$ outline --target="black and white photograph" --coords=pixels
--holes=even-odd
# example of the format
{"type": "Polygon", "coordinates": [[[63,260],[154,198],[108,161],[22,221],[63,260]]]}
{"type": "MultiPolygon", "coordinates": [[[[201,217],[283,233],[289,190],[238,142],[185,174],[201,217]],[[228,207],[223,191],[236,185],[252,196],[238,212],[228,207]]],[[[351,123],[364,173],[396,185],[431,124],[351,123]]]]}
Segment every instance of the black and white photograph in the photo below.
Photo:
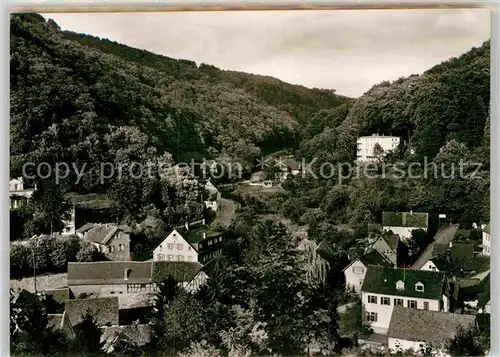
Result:
{"type": "Polygon", "coordinates": [[[401,356],[490,356],[490,256],[491,252],[490,157],[490,10],[484,9],[378,10],[55,13],[14,13],[10,15],[10,350],[12,356],[100,357],[401,356]]]}

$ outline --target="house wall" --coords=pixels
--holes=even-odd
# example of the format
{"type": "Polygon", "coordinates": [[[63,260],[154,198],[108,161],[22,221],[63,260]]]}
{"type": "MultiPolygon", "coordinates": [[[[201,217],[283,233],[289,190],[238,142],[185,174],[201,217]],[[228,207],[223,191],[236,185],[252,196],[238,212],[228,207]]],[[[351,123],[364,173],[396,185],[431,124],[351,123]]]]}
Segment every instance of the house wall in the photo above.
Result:
{"type": "Polygon", "coordinates": [[[108,258],[112,260],[121,261],[130,261],[130,235],[124,232],[118,231],[109,241],[107,244],[108,251],[105,253],[108,258]]]}
{"type": "Polygon", "coordinates": [[[377,143],[383,148],[384,154],[395,149],[399,144],[401,139],[399,137],[389,136],[378,136],[374,135],[372,136],[360,137],[357,141],[357,162],[369,162],[377,159],[373,156],[373,149],[377,143]]]}
{"type": "Polygon", "coordinates": [[[198,262],[198,254],[194,248],[174,229],[164,240],[153,252],[153,261],[187,261],[198,262]]]}
{"type": "Polygon", "coordinates": [[[483,232],[482,235],[482,241],[483,249],[482,254],[485,255],[490,255],[491,249],[491,235],[485,232],[483,232]]]}
{"type": "Polygon", "coordinates": [[[430,260],[428,260],[420,270],[429,271],[435,271],[439,272],[439,270],[434,263],[430,260]]]}
{"type": "Polygon", "coordinates": [[[218,201],[204,201],[204,202],[206,208],[211,210],[215,212],[217,212],[219,208],[219,204],[218,201]]]}
{"type": "Polygon", "coordinates": [[[85,285],[70,285],[69,287],[72,292],[77,299],[80,294],[91,294],[95,296],[104,296],[126,294],[130,293],[147,292],[152,292],[156,289],[155,284],[136,284],[125,283],[123,284],[107,284],[85,285]],[[141,292],[139,285],[143,285],[141,292]]]}
{"type": "Polygon", "coordinates": [[[374,243],[373,248],[377,251],[382,255],[388,259],[396,266],[397,264],[397,254],[389,245],[383,238],[380,238],[374,243]]]}
{"type": "Polygon", "coordinates": [[[392,353],[403,352],[407,351],[411,349],[416,352],[421,350],[423,347],[425,350],[426,343],[422,341],[413,341],[389,337],[388,340],[388,347],[392,353]]]}
{"type": "Polygon", "coordinates": [[[440,305],[439,300],[434,300],[428,299],[399,296],[384,295],[371,293],[362,292],[362,301],[364,314],[363,318],[363,322],[370,325],[376,334],[387,334],[394,305],[394,299],[402,299],[404,308],[408,306],[408,301],[411,300],[417,301],[417,309],[424,309],[424,302],[429,302],[429,310],[436,311],[440,311],[440,305]],[[372,312],[377,313],[377,321],[373,322],[366,322],[366,312],[372,312]],[[381,297],[390,297],[390,305],[381,305],[381,297]],[[368,302],[368,296],[377,296],[377,304],[368,302]]]}
{"type": "Polygon", "coordinates": [[[366,274],[366,267],[359,259],[354,262],[346,269],[344,271],[345,280],[346,284],[346,290],[354,289],[358,294],[361,290],[362,284],[363,284],[363,280],[366,274]]]}
{"type": "Polygon", "coordinates": [[[413,230],[422,229],[426,231],[427,231],[427,229],[416,227],[404,227],[388,226],[384,226],[383,229],[385,231],[391,231],[395,234],[399,235],[399,236],[402,240],[406,240],[410,238],[411,238],[411,234],[413,230]]]}

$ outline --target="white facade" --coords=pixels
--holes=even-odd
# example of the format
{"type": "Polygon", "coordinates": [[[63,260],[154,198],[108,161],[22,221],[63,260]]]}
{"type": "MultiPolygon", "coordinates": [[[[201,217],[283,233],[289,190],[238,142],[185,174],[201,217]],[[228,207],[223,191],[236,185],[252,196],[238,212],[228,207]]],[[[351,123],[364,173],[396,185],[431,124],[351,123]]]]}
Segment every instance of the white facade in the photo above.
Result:
{"type": "Polygon", "coordinates": [[[394,150],[399,144],[401,140],[401,137],[389,136],[382,136],[373,134],[375,135],[362,137],[358,138],[357,143],[357,162],[371,162],[377,159],[374,155],[374,149],[377,143],[383,150],[384,154],[394,150]]]}
{"type": "Polygon", "coordinates": [[[153,251],[153,261],[177,261],[198,262],[198,252],[183,238],[181,234],[174,229],[153,251]]]}
{"type": "Polygon", "coordinates": [[[392,231],[393,233],[398,235],[401,239],[401,240],[405,241],[411,238],[412,232],[414,230],[422,230],[427,231],[427,229],[426,228],[418,227],[409,227],[389,226],[383,226],[383,230],[386,231],[392,231]]]}
{"type": "Polygon", "coordinates": [[[358,259],[357,259],[346,268],[344,270],[345,281],[346,285],[346,289],[349,290],[353,289],[355,292],[359,293],[361,289],[367,269],[365,265],[358,259]]]}
{"type": "Polygon", "coordinates": [[[200,288],[200,287],[204,285],[208,279],[208,277],[206,273],[202,270],[201,269],[190,282],[185,282],[184,281],[183,286],[187,292],[192,293],[193,293],[197,292],[200,288]]]}
{"type": "Polygon", "coordinates": [[[439,272],[439,270],[436,265],[431,261],[433,260],[428,260],[420,270],[429,271],[434,271],[439,272]]]}
{"type": "Polygon", "coordinates": [[[412,341],[408,340],[389,337],[388,340],[388,347],[392,353],[399,353],[407,351],[412,350],[417,353],[424,351],[427,345],[424,341],[412,341]]]}
{"type": "Polygon", "coordinates": [[[401,304],[406,308],[410,308],[423,309],[435,311],[448,311],[449,307],[448,298],[443,294],[443,309],[441,310],[439,300],[411,297],[386,295],[362,292],[362,302],[364,309],[363,321],[370,321],[364,323],[369,323],[374,332],[378,334],[387,334],[388,331],[393,309],[396,303],[401,304]],[[388,300],[388,305],[386,304],[388,300]]]}
{"type": "Polygon", "coordinates": [[[484,255],[488,255],[489,257],[491,250],[491,234],[488,233],[484,231],[482,233],[482,244],[483,248],[482,249],[482,254],[484,255]]]}

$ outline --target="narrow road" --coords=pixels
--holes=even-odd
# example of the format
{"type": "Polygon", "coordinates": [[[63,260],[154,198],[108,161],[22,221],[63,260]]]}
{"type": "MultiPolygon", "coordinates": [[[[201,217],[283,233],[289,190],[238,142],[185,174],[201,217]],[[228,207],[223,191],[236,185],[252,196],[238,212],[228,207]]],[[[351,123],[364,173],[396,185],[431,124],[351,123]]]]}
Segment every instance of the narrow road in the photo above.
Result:
{"type": "Polygon", "coordinates": [[[230,226],[235,214],[237,205],[235,201],[223,198],[221,198],[220,206],[220,210],[217,215],[216,221],[221,222],[224,226],[228,227],[230,226]]]}
{"type": "Polygon", "coordinates": [[[423,252],[418,259],[412,266],[410,269],[417,270],[421,269],[427,261],[433,257],[434,247],[435,243],[443,243],[448,244],[452,241],[458,230],[458,225],[453,225],[440,230],[436,234],[434,238],[434,242],[428,245],[426,249],[423,252]]]}

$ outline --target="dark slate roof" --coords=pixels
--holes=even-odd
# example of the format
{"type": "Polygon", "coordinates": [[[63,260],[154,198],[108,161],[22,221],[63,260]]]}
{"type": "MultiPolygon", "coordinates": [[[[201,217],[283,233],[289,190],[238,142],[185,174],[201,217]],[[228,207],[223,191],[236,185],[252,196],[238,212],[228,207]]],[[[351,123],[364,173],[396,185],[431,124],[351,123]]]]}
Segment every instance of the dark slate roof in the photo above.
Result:
{"type": "Polygon", "coordinates": [[[152,281],[157,282],[161,282],[166,279],[167,279],[169,275],[176,279],[179,282],[187,282],[191,281],[194,277],[203,267],[200,263],[196,262],[176,262],[162,261],[158,261],[153,263],[152,281]]]}
{"type": "Polygon", "coordinates": [[[399,237],[397,236],[398,235],[385,233],[384,235],[383,233],[383,238],[387,243],[391,249],[393,249],[396,253],[399,243],[399,237]]]}
{"type": "Polygon", "coordinates": [[[87,311],[92,315],[98,326],[114,325],[118,325],[119,321],[119,304],[118,297],[102,297],[100,298],[76,299],[66,300],[65,311],[69,318],[72,326],[75,326],[82,322],[83,317],[87,311]]]}
{"type": "Polygon", "coordinates": [[[475,316],[436,311],[406,308],[405,307],[395,306],[393,310],[387,335],[389,337],[411,341],[418,341],[422,340],[428,343],[436,345],[444,345],[455,335],[459,327],[466,328],[475,323],[475,316]]]}
{"type": "Polygon", "coordinates": [[[383,212],[382,217],[382,226],[406,227],[428,228],[428,213],[410,212],[383,212]]]}
{"type": "Polygon", "coordinates": [[[136,283],[147,283],[151,281],[152,267],[153,262],[136,262],[130,261],[126,262],[116,261],[104,261],[102,262],[72,262],[68,263],[68,285],[90,285],[113,284],[136,283]],[[125,281],[125,271],[128,271],[128,279],[125,281]]]}
{"type": "Polygon", "coordinates": [[[331,245],[325,240],[322,240],[318,245],[316,249],[316,252],[324,259],[328,260],[332,260],[335,256],[335,252],[331,245]]]}
{"type": "Polygon", "coordinates": [[[377,251],[375,250],[370,251],[370,252],[363,255],[358,258],[364,265],[368,267],[370,265],[392,266],[391,262],[387,261],[387,259],[377,251]]]}
{"type": "Polygon", "coordinates": [[[450,263],[444,254],[442,254],[438,256],[431,259],[431,260],[440,272],[449,272],[454,269],[453,268],[452,264],[450,263]]]}
{"type": "Polygon", "coordinates": [[[113,236],[118,230],[118,227],[115,225],[94,225],[87,233],[84,238],[85,240],[96,243],[101,244],[106,244],[113,236]]]}
{"type": "Polygon", "coordinates": [[[434,243],[433,250],[433,255],[437,255],[442,254],[446,252],[449,246],[449,244],[445,243],[434,243]]]}
{"type": "Polygon", "coordinates": [[[101,336],[101,341],[104,345],[104,350],[108,351],[112,345],[113,346],[117,343],[126,340],[134,343],[139,346],[143,346],[150,342],[152,334],[152,330],[150,325],[144,324],[137,324],[139,325],[134,325],[112,326],[103,328],[103,333],[101,336]]]}
{"type": "Polygon", "coordinates": [[[491,228],[490,223],[488,223],[483,230],[485,233],[490,234],[491,234],[491,228]]]}
{"type": "Polygon", "coordinates": [[[84,233],[91,229],[94,225],[94,223],[87,223],[85,224],[81,227],[76,230],[76,233],[84,233]]]}
{"type": "Polygon", "coordinates": [[[474,244],[472,243],[453,243],[452,247],[451,248],[451,256],[453,259],[465,257],[473,257],[474,255],[474,244]]]}
{"type": "Polygon", "coordinates": [[[441,272],[433,272],[429,271],[404,269],[388,267],[370,265],[367,270],[361,290],[363,292],[397,296],[413,297],[440,300],[445,291],[445,274],[441,272]],[[415,284],[419,282],[424,283],[424,292],[415,291],[415,284]],[[396,283],[400,280],[405,282],[405,288],[402,290],[396,290],[396,283]]]}
{"type": "Polygon", "coordinates": [[[63,288],[59,289],[45,290],[44,292],[47,296],[51,296],[52,298],[53,299],[59,303],[63,303],[64,302],[70,298],[70,293],[68,288],[63,288]]]}
{"type": "Polygon", "coordinates": [[[62,322],[63,320],[64,314],[47,314],[48,322],[47,327],[52,329],[55,330],[60,330],[62,326],[62,322]]]}

